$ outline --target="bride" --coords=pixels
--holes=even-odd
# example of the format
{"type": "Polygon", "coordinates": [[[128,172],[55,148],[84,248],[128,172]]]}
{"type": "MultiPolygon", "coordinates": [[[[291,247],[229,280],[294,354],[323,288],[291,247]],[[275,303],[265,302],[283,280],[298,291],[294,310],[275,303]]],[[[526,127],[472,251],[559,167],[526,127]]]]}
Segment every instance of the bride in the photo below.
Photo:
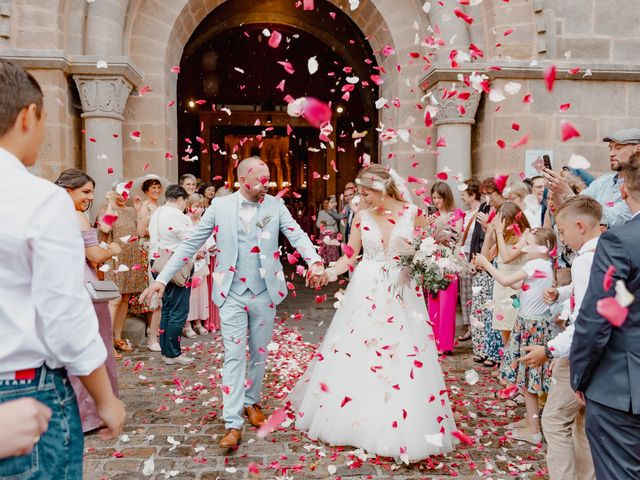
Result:
{"type": "Polygon", "coordinates": [[[458,440],[452,435],[456,428],[424,299],[413,282],[400,291],[392,284],[399,274],[395,258],[404,251],[418,229],[427,229],[425,218],[419,214],[404,183],[396,173],[381,165],[373,164],[361,170],[356,181],[361,196],[360,207],[353,220],[349,243],[344,255],[327,271],[331,281],[354,267],[358,253],[364,248],[364,255],[355,270],[324,339],[308,368],[291,393],[289,399],[296,414],[296,428],[307,432],[310,438],[341,446],[348,445],[364,449],[370,454],[393,457],[406,463],[419,461],[431,455],[451,452],[458,440]]]}

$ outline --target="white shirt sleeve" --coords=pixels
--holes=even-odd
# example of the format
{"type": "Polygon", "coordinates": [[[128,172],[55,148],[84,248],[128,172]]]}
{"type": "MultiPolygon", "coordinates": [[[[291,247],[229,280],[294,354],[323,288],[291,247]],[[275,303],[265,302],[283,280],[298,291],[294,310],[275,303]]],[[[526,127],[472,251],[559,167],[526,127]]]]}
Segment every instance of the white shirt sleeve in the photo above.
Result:
{"type": "Polygon", "coordinates": [[[38,328],[42,332],[41,336],[52,356],[65,366],[70,374],[78,376],[87,375],[102,365],[106,361],[107,351],[99,333],[98,322],[92,303],[84,285],[84,267],[85,263],[84,244],[70,197],[63,189],[52,195],[34,217],[32,224],[33,231],[31,235],[32,289],[32,297],[36,308],[38,328]]]}
{"type": "Polygon", "coordinates": [[[569,357],[570,352],[572,344],[573,334],[574,336],[575,326],[572,322],[565,330],[558,334],[555,338],[548,342],[548,345],[555,358],[562,358],[569,357]]]}

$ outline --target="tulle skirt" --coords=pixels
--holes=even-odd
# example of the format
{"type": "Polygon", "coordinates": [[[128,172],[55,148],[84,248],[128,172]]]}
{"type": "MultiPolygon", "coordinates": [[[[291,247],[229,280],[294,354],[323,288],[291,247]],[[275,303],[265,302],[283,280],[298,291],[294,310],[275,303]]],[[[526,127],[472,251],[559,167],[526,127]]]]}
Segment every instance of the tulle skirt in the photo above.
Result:
{"type": "Polygon", "coordinates": [[[357,267],[344,295],[339,297],[339,305],[324,340],[307,370],[290,394],[289,399],[296,414],[296,428],[307,432],[309,437],[334,445],[362,448],[370,454],[392,457],[407,462],[416,462],[432,455],[451,452],[458,440],[452,435],[456,428],[437,352],[432,329],[429,325],[424,297],[418,295],[413,285],[405,287],[400,293],[393,289],[383,263],[364,259],[357,267]]]}

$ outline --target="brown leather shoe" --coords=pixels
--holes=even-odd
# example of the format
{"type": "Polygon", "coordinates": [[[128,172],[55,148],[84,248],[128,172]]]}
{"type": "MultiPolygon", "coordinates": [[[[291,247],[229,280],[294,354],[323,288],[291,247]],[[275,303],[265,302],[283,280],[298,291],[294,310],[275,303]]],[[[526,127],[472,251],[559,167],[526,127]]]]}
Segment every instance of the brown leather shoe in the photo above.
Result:
{"type": "Polygon", "coordinates": [[[236,429],[228,429],[225,435],[219,443],[219,446],[223,448],[234,448],[238,446],[242,438],[242,434],[240,430],[236,429]]]}
{"type": "Polygon", "coordinates": [[[260,427],[265,423],[266,419],[259,405],[255,404],[250,406],[245,407],[245,413],[247,416],[250,423],[255,427],[260,427]]]}

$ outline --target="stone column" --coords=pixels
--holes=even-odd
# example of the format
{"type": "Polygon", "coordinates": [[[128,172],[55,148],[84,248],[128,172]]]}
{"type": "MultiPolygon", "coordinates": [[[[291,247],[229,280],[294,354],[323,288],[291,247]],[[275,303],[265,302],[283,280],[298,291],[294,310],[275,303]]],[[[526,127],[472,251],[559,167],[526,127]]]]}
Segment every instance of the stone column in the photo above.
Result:
{"type": "Polygon", "coordinates": [[[123,178],[122,128],[124,119],[123,114],[127,99],[133,87],[122,75],[73,75],[80,95],[83,111],[81,116],[84,120],[84,145],[86,172],[96,181],[95,200],[91,213],[95,214],[102,203],[105,195],[115,180],[123,178]],[[113,173],[109,173],[109,168],[113,169],[113,173]]]}
{"type": "Polygon", "coordinates": [[[437,138],[432,140],[436,142],[443,137],[445,145],[438,148],[437,169],[439,173],[447,166],[451,171],[451,176],[461,173],[464,179],[469,178],[472,172],[471,163],[471,128],[475,121],[475,116],[480,100],[480,95],[476,90],[459,86],[456,95],[443,99],[447,92],[445,88],[440,87],[435,95],[439,102],[437,115],[434,124],[437,128],[437,138]],[[468,93],[469,97],[465,100],[460,99],[459,93],[468,93]]]}

